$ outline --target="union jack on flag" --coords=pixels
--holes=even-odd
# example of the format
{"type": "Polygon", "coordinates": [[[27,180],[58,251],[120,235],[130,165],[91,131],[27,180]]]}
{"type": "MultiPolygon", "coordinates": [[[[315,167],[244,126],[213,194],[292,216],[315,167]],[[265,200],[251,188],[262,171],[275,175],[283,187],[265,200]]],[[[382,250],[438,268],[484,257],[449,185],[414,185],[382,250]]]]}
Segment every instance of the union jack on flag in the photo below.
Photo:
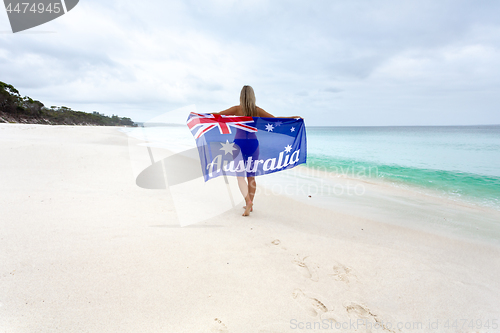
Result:
{"type": "Polygon", "coordinates": [[[258,128],[246,124],[255,122],[252,117],[244,116],[237,116],[213,114],[205,114],[195,113],[191,112],[187,122],[188,127],[192,131],[198,129],[194,135],[196,140],[215,127],[219,128],[220,134],[231,134],[231,127],[239,128],[248,132],[257,132],[258,128]]]}

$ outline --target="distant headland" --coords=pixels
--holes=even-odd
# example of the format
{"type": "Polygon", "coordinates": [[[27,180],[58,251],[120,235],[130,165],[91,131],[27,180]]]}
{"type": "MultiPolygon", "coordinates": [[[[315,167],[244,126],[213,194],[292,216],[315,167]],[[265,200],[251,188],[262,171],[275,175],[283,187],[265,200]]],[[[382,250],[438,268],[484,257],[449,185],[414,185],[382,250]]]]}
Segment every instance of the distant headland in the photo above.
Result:
{"type": "Polygon", "coordinates": [[[130,118],[113,115],[111,117],[95,112],[90,113],[72,110],[71,108],[64,106],[52,106],[49,108],[45,107],[43,103],[26,96],[22,97],[17,89],[11,85],[0,81],[0,123],[19,123],[38,124],[61,125],[86,125],[109,126],[138,126],[130,118]]]}

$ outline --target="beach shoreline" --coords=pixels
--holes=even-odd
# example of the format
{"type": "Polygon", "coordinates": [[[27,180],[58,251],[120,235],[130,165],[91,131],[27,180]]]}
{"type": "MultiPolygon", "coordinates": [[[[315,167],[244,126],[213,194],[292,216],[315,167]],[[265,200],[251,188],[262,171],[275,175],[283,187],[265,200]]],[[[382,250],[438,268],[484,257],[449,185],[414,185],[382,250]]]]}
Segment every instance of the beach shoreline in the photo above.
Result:
{"type": "Polygon", "coordinates": [[[287,170],[274,179],[266,178],[265,187],[261,192],[285,196],[316,207],[320,207],[371,220],[447,236],[451,236],[470,241],[485,242],[496,246],[500,246],[500,230],[497,223],[500,219],[500,211],[493,208],[480,205],[471,201],[444,197],[437,191],[433,191],[428,189],[424,191],[412,186],[395,186],[391,181],[361,177],[355,177],[300,165],[291,170],[287,170]],[[422,219],[428,219],[429,223],[424,223],[422,219]],[[415,214],[408,214],[412,209],[415,214]]]}
{"type": "MultiPolygon", "coordinates": [[[[499,322],[500,276],[500,248],[495,244],[417,229],[385,220],[406,217],[411,221],[422,219],[420,195],[408,199],[407,191],[390,191],[390,196],[377,184],[366,184],[366,197],[340,198],[338,204],[325,206],[313,196],[298,200],[262,191],[255,199],[255,211],[247,218],[241,217],[241,201],[234,200],[232,207],[198,223],[180,227],[179,206],[174,188],[146,189],[136,185],[136,176],[142,169],[172,154],[164,149],[146,146],[114,128],[65,126],[0,124],[0,141],[2,181],[0,195],[1,218],[0,245],[1,266],[0,329],[9,332],[58,331],[79,332],[268,332],[361,331],[371,327],[372,331],[403,332],[412,330],[422,332],[494,332],[493,321],[499,322]],[[463,319],[475,326],[456,329],[452,324],[463,319]],[[368,200],[376,209],[359,214],[368,200]],[[327,322],[334,324],[329,328],[312,327],[327,322]],[[399,202],[403,208],[395,213],[391,209],[399,202]],[[352,325],[337,329],[334,323],[352,325]]],[[[478,212],[469,207],[447,206],[436,200],[426,204],[426,214],[456,214],[466,220],[478,212]]],[[[194,214],[204,214],[196,209],[199,203],[194,199],[185,205],[194,214]]]]}

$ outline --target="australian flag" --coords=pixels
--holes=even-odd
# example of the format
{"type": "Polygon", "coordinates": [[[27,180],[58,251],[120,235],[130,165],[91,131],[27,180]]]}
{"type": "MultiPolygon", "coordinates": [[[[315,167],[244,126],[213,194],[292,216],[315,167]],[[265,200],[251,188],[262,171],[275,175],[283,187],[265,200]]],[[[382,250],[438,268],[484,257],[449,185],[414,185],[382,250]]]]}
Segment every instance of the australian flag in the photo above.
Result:
{"type": "Polygon", "coordinates": [[[302,163],[306,163],[307,152],[306,133],[303,119],[250,117],[244,116],[233,116],[214,114],[190,113],[187,124],[196,141],[200,157],[202,171],[205,181],[222,175],[245,176],[257,176],[276,172],[292,168],[302,163]]]}

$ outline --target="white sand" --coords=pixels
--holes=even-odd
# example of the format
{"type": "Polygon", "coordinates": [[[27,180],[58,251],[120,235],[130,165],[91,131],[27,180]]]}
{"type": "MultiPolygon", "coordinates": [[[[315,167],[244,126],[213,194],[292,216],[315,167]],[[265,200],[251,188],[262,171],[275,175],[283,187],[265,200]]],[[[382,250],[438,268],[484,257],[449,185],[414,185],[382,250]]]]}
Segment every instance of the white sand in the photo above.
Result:
{"type": "MultiPolygon", "coordinates": [[[[385,322],[386,329],[372,327],[371,331],[416,332],[497,332],[492,323],[500,324],[500,249],[494,245],[428,233],[365,218],[335,208],[325,209],[280,196],[263,194],[255,200],[255,212],[248,218],[241,217],[241,205],[205,221],[181,228],[170,190],[146,190],[135,185],[136,168],[143,162],[131,159],[128,138],[114,128],[0,124],[0,332],[316,332],[367,331],[359,323],[385,322]],[[327,319],[335,320],[345,329],[326,328],[327,319]],[[489,329],[478,328],[479,321],[489,320],[489,329]],[[316,324],[316,330],[306,328],[316,324]]],[[[152,148],[155,160],[168,156],[167,152],[152,148]]],[[[450,207],[436,200],[435,207],[442,214],[450,207]]],[[[417,204],[408,214],[418,217],[419,208],[417,204]]],[[[200,214],[194,201],[192,214],[200,214]]],[[[378,197],[386,195],[387,189],[381,189],[378,197]]],[[[395,191],[390,196],[402,195],[395,191]]]]}

